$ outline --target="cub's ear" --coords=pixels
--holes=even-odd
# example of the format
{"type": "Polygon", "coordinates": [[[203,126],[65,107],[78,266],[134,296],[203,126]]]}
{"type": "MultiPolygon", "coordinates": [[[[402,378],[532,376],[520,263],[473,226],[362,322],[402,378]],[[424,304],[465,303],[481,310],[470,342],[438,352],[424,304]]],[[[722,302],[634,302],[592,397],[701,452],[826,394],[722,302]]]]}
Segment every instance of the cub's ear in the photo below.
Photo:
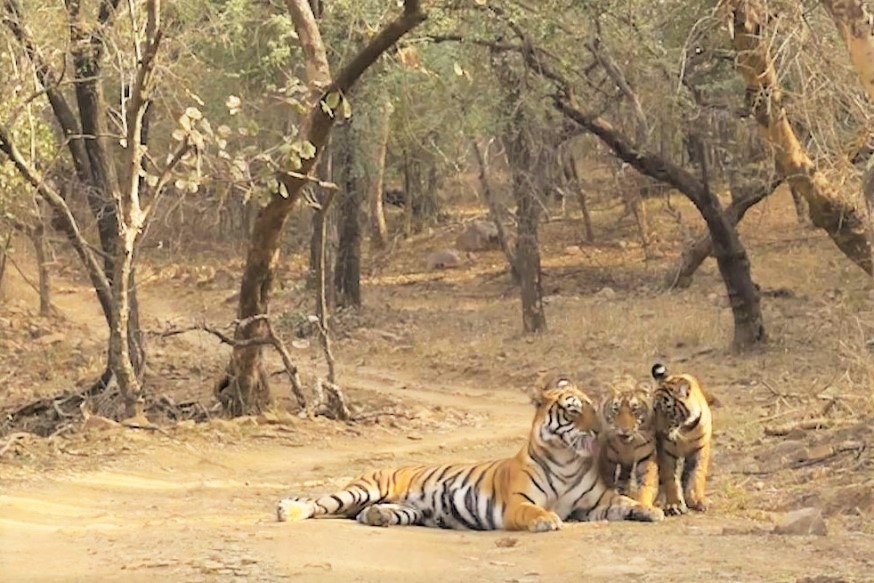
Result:
{"type": "Polygon", "coordinates": [[[652,366],[651,371],[651,375],[655,380],[660,381],[664,379],[667,375],[667,369],[665,365],[660,363],[657,363],[652,366]]]}
{"type": "Polygon", "coordinates": [[[691,382],[685,379],[679,380],[675,386],[674,384],[676,390],[680,397],[684,399],[688,398],[691,391],[691,382]]]}

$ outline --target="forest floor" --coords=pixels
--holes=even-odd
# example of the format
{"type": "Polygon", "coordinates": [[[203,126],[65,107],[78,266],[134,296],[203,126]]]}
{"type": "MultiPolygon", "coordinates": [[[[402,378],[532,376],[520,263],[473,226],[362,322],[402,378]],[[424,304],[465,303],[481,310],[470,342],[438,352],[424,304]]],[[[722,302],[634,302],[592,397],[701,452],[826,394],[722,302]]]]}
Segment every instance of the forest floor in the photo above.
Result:
{"type": "MultiPolygon", "coordinates": [[[[509,284],[499,252],[479,253],[459,269],[428,273],[423,259],[429,251],[451,247],[465,214],[459,209],[450,222],[397,245],[388,256],[365,260],[364,311],[338,315],[339,380],[361,421],[350,424],[278,414],[233,421],[158,423],[159,430],[74,425],[48,439],[22,435],[0,455],[0,577],[4,581],[482,581],[486,582],[611,581],[712,581],[826,583],[874,581],[874,426],[874,375],[869,342],[874,336],[872,284],[821,233],[797,225],[788,194],[783,191],[747,214],[742,231],[763,296],[769,349],[741,357],[728,351],[732,322],[715,266],[709,259],[687,290],[663,291],[663,279],[688,237],[700,227],[692,209],[675,199],[676,216],[658,200],[649,202],[659,258],[646,260],[628,223],[617,224],[620,209],[606,203],[595,209],[596,245],[580,244],[579,218],[556,218],[543,225],[544,282],[550,331],[539,339],[522,336],[517,293],[509,284]],[[572,524],[552,534],[458,532],[419,528],[368,528],[346,520],[275,523],[274,506],[281,496],[330,492],[364,469],[401,464],[483,460],[512,454],[525,438],[533,411],[524,391],[546,371],[567,370],[595,397],[616,375],[629,374],[644,380],[654,360],[699,376],[718,397],[710,512],[669,519],[660,524],[572,524]],[[829,529],[826,536],[784,536],[770,533],[786,512],[805,507],[821,508],[829,529]],[[791,426],[807,419],[822,419],[817,430],[791,426]]],[[[0,305],[0,405],[4,410],[87,383],[100,373],[106,331],[96,301],[72,259],[63,259],[54,267],[57,317],[36,317],[36,296],[13,268],[7,276],[0,305]]],[[[183,261],[154,249],[145,256],[139,274],[144,326],[152,332],[201,320],[220,326],[233,320],[240,259],[222,260],[226,250],[183,261]]],[[[228,350],[209,335],[192,332],[169,338],[150,336],[147,387],[155,394],[212,404],[212,385],[227,361],[228,350]]],[[[324,368],[315,338],[304,333],[309,295],[302,290],[303,258],[286,260],[273,310],[307,381],[324,368]]],[[[24,273],[34,273],[24,245],[14,255],[24,273]]],[[[275,393],[288,394],[282,376],[275,376],[275,393]]]]}

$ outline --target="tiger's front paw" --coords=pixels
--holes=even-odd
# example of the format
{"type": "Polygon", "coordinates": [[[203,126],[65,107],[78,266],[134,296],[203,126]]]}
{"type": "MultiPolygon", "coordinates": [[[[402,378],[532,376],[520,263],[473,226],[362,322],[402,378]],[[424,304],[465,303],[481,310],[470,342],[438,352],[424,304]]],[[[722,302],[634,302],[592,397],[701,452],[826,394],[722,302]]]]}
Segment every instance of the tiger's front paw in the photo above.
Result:
{"type": "Polygon", "coordinates": [[[664,507],[664,514],[667,516],[679,516],[688,513],[688,508],[685,502],[679,501],[675,502],[667,503],[664,507]]]}
{"type": "Polygon", "coordinates": [[[628,520],[644,522],[658,522],[663,521],[665,517],[665,512],[661,509],[653,506],[637,505],[632,507],[628,516],[628,520]]]}
{"type": "Polygon", "coordinates": [[[280,522],[293,522],[303,520],[312,517],[315,511],[314,505],[310,502],[299,500],[295,498],[284,498],[278,503],[276,511],[277,520],[280,522]]]}
{"type": "Polygon", "coordinates": [[[538,517],[529,523],[528,528],[529,532],[541,532],[556,531],[562,528],[563,523],[559,516],[553,512],[549,511],[538,517]]]}

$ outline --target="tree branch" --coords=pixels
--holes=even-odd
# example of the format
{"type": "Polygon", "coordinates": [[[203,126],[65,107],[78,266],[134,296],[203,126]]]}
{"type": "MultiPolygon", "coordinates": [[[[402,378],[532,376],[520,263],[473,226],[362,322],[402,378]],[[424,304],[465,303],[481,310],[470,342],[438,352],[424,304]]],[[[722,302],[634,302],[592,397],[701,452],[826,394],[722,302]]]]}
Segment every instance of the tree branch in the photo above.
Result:
{"type": "Polygon", "coordinates": [[[0,149],[13,164],[20,175],[45,199],[62,222],[77,253],[85,265],[93,284],[102,304],[110,305],[110,287],[107,279],[88,243],[80,231],[77,223],[69,207],[63,197],[48,185],[38,173],[29,166],[11,139],[9,133],[5,127],[0,126],[0,149]]]}

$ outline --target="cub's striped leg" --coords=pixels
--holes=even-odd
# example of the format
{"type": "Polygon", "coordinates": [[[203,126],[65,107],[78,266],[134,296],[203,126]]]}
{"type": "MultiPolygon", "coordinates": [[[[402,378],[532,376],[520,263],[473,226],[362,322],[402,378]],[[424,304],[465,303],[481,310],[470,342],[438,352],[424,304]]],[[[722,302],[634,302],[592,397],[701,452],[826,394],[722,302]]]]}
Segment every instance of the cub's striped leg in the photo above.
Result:
{"type": "Polygon", "coordinates": [[[699,451],[685,458],[685,463],[682,475],[682,483],[686,502],[689,508],[701,512],[706,512],[710,501],[706,498],[706,486],[710,457],[710,443],[706,443],[699,451]]]}
{"type": "Polygon", "coordinates": [[[635,498],[641,506],[652,507],[657,496],[659,485],[659,474],[658,465],[652,457],[638,462],[635,469],[637,484],[637,493],[635,498]]]}
{"type": "Polygon", "coordinates": [[[620,521],[625,520],[645,522],[661,522],[664,518],[664,513],[661,509],[651,506],[646,506],[629,497],[620,494],[615,490],[609,489],[604,492],[595,508],[589,511],[586,519],[592,521],[604,520],[611,521],[620,521]]]}
{"type": "Polygon", "coordinates": [[[363,509],[356,517],[357,521],[363,524],[371,526],[381,526],[386,527],[392,525],[420,525],[424,523],[424,514],[421,510],[401,504],[374,504],[363,509]]]}
{"type": "Polygon", "coordinates": [[[351,518],[356,516],[366,507],[371,505],[383,496],[378,485],[361,479],[341,491],[314,499],[300,498],[296,497],[281,499],[277,507],[277,520],[281,522],[293,522],[310,518],[331,517],[338,517],[351,518]]]}
{"type": "Polygon", "coordinates": [[[678,515],[685,514],[688,510],[680,486],[680,481],[678,473],[678,458],[667,450],[664,444],[658,448],[658,468],[660,485],[665,495],[665,500],[664,511],[666,515],[678,515]]]}

